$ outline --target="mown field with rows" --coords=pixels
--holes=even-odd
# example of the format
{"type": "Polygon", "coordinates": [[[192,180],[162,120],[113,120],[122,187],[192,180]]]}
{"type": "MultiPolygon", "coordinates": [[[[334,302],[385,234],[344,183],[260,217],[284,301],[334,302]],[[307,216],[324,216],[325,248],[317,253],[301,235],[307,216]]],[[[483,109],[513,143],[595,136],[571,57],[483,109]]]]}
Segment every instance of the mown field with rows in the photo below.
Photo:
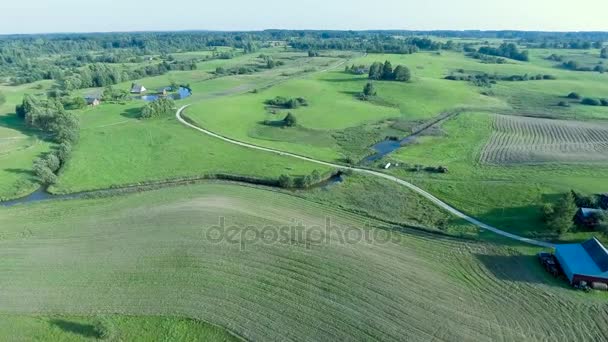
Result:
{"type": "Polygon", "coordinates": [[[481,162],[492,164],[548,163],[571,162],[608,162],[608,124],[595,122],[580,122],[500,115],[496,115],[493,122],[493,131],[491,136],[480,155],[481,162]]]}
{"type": "MultiPolygon", "coordinates": [[[[567,340],[596,341],[608,337],[605,296],[574,291],[543,272],[532,254],[538,249],[512,248],[405,230],[322,204],[271,191],[232,185],[204,184],[110,198],[58,201],[1,209],[0,225],[4,227],[0,244],[1,293],[0,304],[4,313],[22,315],[35,314],[76,323],[84,316],[100,317],[108,314],[188,317],[219,325],[249,340],[383,340],[388,341],[446,339],[485,341],[508,340],[567,340]],[[226,226],[244,239],[219,239],[217,234],[221,216],[226,226]],[[292,227],[302,223],[301,234],[273,235],[279,227],[292,227]],[[332,221],[329,230],[324,229],[328,218],[332,221]]],[[[100,330],[107,329],[122,337],[119,323],[112,328],[110,320],[99,319],[100,330]]],[[[9,337],[19,339],[30,331],[10,331],[9,337]]]]}

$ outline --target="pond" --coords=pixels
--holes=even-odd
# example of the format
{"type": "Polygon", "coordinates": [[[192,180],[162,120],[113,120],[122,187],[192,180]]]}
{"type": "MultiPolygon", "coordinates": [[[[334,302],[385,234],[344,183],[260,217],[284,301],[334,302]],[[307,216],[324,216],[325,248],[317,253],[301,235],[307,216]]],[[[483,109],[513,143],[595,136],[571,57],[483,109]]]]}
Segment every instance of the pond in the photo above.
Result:
{"type": "MultiPolygon", "coordinates": [[[[179,87],[178,91],[175,93],[168,94],[167,97],[172,99],[175,100],[180,100],[188,97],[192,95],[192,92],[188,89],[189,88],[179,87]]],[[[155,101],[161,97],[161,95],[155,94],[148,94],[150,95],[134,96],[134,99],[139,99],[143,100],[147,102],[155,101]]],[[[170,87],[166,87],[162,89],[169,91],[173,88],[170,87]]]]}
{"type": "Polygon", "coordinates": [[[387,139],[376,144],[371,147],[376,151],[376,153],[364,159],[364,163],[369,163],[374,162],[393,152],[398,149],[407,144],[413,141],[416,137],[415,135],[411,135],[401,140],[387,139]]]}

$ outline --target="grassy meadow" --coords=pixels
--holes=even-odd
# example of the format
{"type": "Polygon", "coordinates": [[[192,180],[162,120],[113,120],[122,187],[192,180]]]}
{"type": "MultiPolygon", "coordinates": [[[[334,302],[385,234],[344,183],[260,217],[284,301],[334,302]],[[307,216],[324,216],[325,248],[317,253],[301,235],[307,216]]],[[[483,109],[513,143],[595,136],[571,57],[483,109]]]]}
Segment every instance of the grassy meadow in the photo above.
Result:
{"type": "MultiPolygon", "coordinates": [[[[578,293],[540,270],[531,248],[511,248],[406,230],[395,230],[391,225],[310,200],[266,190],[233,185],[203,184],[109,198],[57,201],[1,209],[0,224],[4,228],[0,246],[1,287],[0,302],[4,315],[15,325],[0,327],[3,336],[33,336],[53,337],[63,333],[43,320],[21,318],[34,314],[68,322],[69,327],[95,324],[120,336],[146,336],[145,327],[152,323],[158,336],[173,336],[163,330],[165,319],[115,318],[103,319],[109,315],[181,316],[220,326],[248,340],[407,339],[448,338],[483,340],[603,339],[608,332],[603,311],[604,295],[578,293]],[[217,234],[220,219],[243,239],[237,240],[217,234]],[[299,234],[275,235],[272,227],[293,227],[299,234]],[[39,326],[23,333],[18,327],[39,326]],[[328,217],[331,229],[324,231],[328,217]],[[363,241],[356,236],[374,237],[363,241]]],[[[187,332],[193,336],[210,336],[201,326],[187,332]]],[[[169,319],[168,328],[179,330],[191,322],[176,325],[169,319]]]]}

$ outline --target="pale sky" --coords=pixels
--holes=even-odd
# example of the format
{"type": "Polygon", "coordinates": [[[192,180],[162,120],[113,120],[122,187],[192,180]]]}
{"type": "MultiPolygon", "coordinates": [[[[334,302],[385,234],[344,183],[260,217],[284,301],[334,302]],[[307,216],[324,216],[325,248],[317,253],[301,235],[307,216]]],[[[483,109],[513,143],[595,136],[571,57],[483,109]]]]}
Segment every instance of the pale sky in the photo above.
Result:
{"type": "Polygon", "coordinates": [[[374,0],[370,1],[352,0],[201,0],[126,0],[94,1],[72,0],[0,0],[0,34],[16,33],[133,31],[160,30],[257,30],[274,28],[295,29],[342,29],[346,30],[383,29],[431,30],[444,29],[462,30],[466,29],[495,30],[512,29],[521,30],[570,31],[608,31],[608,0],[374,0]]]}

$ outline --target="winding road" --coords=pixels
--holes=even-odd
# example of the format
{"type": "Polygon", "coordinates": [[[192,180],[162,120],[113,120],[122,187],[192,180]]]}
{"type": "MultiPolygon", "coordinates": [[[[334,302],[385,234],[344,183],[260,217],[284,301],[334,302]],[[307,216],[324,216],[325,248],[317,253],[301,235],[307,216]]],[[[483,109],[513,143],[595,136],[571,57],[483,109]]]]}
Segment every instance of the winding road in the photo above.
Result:
{"type": "Polygon", "coordinates": [[[488,230],[504,237],[540,247],[553,248],[553,244],[546,242],[532,239],[513,234],[499,229],[486,224],[457,210],[428,192],[420,188],[413,184],[396,177],[383,173],[371,170],[341,165],[323,161],[291,153],[247,143],[229,138],[210,131],[190,123],[182,117],[182,112],[190,105],[185,105],[178,109],[176,113],[176,117],[179,122],[189,127],[205,134],[224,141],[233,144],[248,148],[267,152],[299,159],[318,164],[335,168],[342,169],[386,179],[404,186],[426,198],[441,208],[449,212],[459,218],[463,219],[476,226],[484,230],[488,230]]]}

